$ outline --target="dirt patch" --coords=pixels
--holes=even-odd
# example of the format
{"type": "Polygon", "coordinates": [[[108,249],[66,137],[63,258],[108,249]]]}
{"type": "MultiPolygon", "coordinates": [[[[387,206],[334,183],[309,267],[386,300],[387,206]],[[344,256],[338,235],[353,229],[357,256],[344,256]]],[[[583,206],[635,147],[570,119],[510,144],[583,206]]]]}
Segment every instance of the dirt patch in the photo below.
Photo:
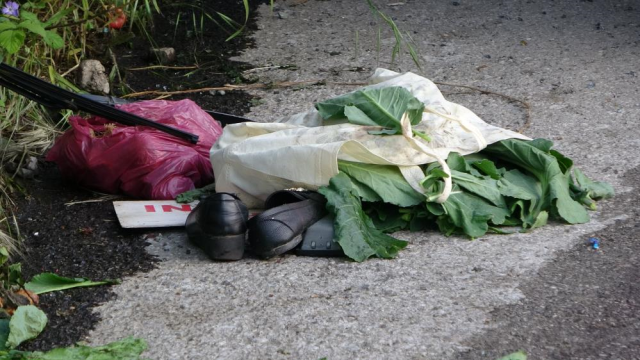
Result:
{"type": "MultiPolygon", "coordinates": [[[[81,189],[62,177],[54,165],[41,163],[43,170],[36,179],[25,183],[27,196],[18,196],[16,208],[20,229],[25,239],[24,246],[23,270],[26,280],[41,272],[51,272],[70,277],[87,277],[93,280],[121,278],[153,269],[156,260],[145,251],[145,232],[120,229],[111,201],[82,203],[69,206],[64,204],[94,199],[98,196],[89,190],[81,189]]],[[[209,1],[179,1],[158,1],[163,13],[155,16],[154,27],[148,31],[157,47],[170,46],[176,48],[177,58],[176,66],[199,65],[197,70],[158,70],[130,71],[126,69],[151,65],[147,55],[150,44],[148,38],[138,35],[130,45],[114,49],[124,81],[115,88],[139,91],[154,90],[178,90],[217,86],[242,81],[240,72],[249,65],[229,62],[228,58],[251,44],[247,37],[254,26],[254,18],[250,18],[247,32],[233,41],[225,41],[227,35],[210,21],[205,21],[204,30],[194,35],[193,19],[207,18],[221,12],[234,19],[244,19],[244,9],[241,3],[221,0],[209,1]]],[[[41,307],[48,314],[49,322],[43,333],[36,339],[22,345],[21,350],[47,350],[54,347],[67,346],[82,340],[99,319],[92,308],[116,296],[109,287],[101,287],[75,289],[41,295],[41,307]]],[[[248,111],[252,97],[242,92],[213,93],[202,92],[169,98],[173,100],[190,98],[203,108],[240,115],[248,111]]],[[[251,14],[255,14],[258,1],[251,3],[251,14]]]]}
{"type": "MultiPolygon", "coordinates": [[[[54,164],[46,164],[38,179],[26,184],[29,196],[18,198],[18,222],[24,238],[24,257],[22,261],[24,277],[28,279],[41,272],[51,272],[70,277],[87,277],[93,280],[114,279],[132,275],[140,271],[148,271],[154,268],[155,259],[144,250],[147,245],[140,231],[127,231],[119,227],[111,201],[82,203],[74,205],[64,204],[96,198],[96,194],[80,189],[62,178],[54,164]]],[[[24,345],[25,350],[46,350],[58,346],[68,346],[80,340],[98,319],[91,308],[112,298],[114,294],[108,287],[74,289],[41,295],[41,306],[50,319],[43,333],[36,339],[24,345]]]]}
{"type": "MultiPolygon", "coordinates": [[[[226,40],[231,33],[227,27],[222,28],[214,23],[212,18],[220,24],[224,24],[217,14],[217,11],[239,22],[245,18],[244,8],[241,3],[222,0],[202,1],[158,1],[163,13],[156,16],[153,27],[148,29],[151,38],[156,47],[173,47],[176,52],[176,62],[170,66],[192,67],[197,65],[197,69],[158,69],[134,71],[129,69],[147,67],[156,61],[148,55],[151,44],[147,36],[139,35],[133,40],[130,47],[121,47],[116,51],[118,67],[123,70],[123,85],[128,93],[148,90],[169,91],[177,91],[221,86],[246,81],[240,73],[250,65],[237,62],[228,62],[228,58],[239,54],[242,49],[254,44],[247,35],[255,28],[255,17],[257,6],[264,1],[250,1],[250,18],[245,33],[227,42],[226,40]]],[[[241,115],[249,111],[252,97],[242,91],[227,91],[223,94],[216,91],[205,91],[172,96],[172,100],[189,98],[205,109],[241,115]]],[[[116,94],[121,95],[123,88],[116,87],[116,94]]]]}
{"type": "Polygon", "coordinates": [[[456,359],[494,359],[520,349],[525,350],[532,359],[640,359],[637,349],[640,349],[640,282],[640,242],[636,239],[640,226],[640,196],[637,191],[640,187],[640,168],[636,168],[625,174],[625,182],[635,187],[635,191],[615,197],[613,201],[602,202],[602,206],[628,209],[629,219],[617,223],[591,235],[601,240],[601,250],[593,250],[589,245],[587,236],[585,242],[561,254],[553,261],[543,268],[533,280],[521,288],[525,298],[521,303],[497,309],[493,312],[491,321],[496,327],[464,344],[472,349],[459,355],[456,359]]]}

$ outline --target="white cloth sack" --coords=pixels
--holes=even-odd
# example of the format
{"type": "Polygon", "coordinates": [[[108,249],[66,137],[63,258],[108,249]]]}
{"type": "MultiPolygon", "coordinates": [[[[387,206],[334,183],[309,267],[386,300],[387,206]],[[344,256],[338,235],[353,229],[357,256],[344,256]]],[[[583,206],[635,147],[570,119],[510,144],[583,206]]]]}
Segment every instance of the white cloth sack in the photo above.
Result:
{"type": "Polygon", "coordinates": [[[265,199],[274,192],[283,189],[300,187],[313,190],[329,183],[329,179],[338,173],[337,159],[373,164],[392,165],[399,166],[406,180],[418,191],[423,192],[418,182],[426,176],[418,166],[444,159],[453,151],[463,155],[478,152],[489,144],[509,138],[530,139],[524,135],[486,123],[465,107],[446,100],[432,81],[412,73],[401,74],[385,69],[378,69],[370,80],[369,89],[396,86],[403,86],[426,105],[421,123],[413,127],[429,135],[432,139],[429,143],[417,138],[421,145],[415,146],[402,135],[383,136],[371,135],[367,131],[380,128],[346,123],[323,126],[323,120],[315,109],[278,120],[274,123],[240,123],[226,126],[222,135],[212,147],[210,155],[215,177],[217,192],[236,193],[249,208],[261,208],[265,199]]]}

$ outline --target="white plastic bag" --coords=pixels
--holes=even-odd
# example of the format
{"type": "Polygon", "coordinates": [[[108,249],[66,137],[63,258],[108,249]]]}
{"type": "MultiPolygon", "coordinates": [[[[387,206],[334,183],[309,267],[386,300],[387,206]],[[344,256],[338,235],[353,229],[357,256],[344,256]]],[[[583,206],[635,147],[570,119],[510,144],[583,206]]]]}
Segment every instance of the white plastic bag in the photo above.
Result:
{"type": "Polygon", "coordinates": [[[429,142],[418,140],[418,147],[402,135],[383,136],[369,134],[367,131],[380,128],[349,124],[323,125],[323,120],[315,109],[278,120],[276,123],[240,123],[226,126],[222,135],[211,149],[211,160],[216,180],[216,191],[235,193],[251,208],[261,208],[266,197],[275,191],[295,187],[301,187],[313,190],[329,183],[329,179],[338,173],[337,159],[373,164],[394,165],[399,166],[405,178],[417,191],[422,191],[419,182],[425,177],[418,165],[444,160],[451,151],[465,155],[477,152],[492,143],[509,138],[530,139],[524,135],[488,124],[463,106],[445,100],[435,84],[427,79],[412,73],[399,74],[385,69],[378,69],[372,77],[368,88],[403,86],[425,105],[422,121],[413,128],[427,134],[433,139],[429,142]]]}

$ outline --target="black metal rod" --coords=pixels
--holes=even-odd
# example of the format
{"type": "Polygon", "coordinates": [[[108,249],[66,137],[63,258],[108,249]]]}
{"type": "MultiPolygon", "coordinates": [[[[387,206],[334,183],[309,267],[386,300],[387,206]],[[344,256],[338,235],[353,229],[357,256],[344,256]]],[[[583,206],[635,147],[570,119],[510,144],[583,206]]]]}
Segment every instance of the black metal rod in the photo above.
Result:
{"type": "Polygon", "coordinates": [[[195,144],[198,140],[198,136],[172,127],[149,120],[144,118],[89,99],[49,83],[6,64],[0,62],[0,80],[4,80],[1,85],[18,93],[32,100],[49,107],[52,105],[62,108],[66,108],[77,109],[121,123],[125,125],[131,125],[148,126],[183,139],[195,144]]]}
{"type": "Polygon", "coordinates": [[[2,78],[0,78],[0,86],[8,88],[32,101],[39,103],[44,106],[49,108],[60,109],[59,103],[48,98],[44,98],[36,94],[34,94],[27,90],[21,88],[12,83],[9,83],[2,78]]]}
{"type": "MultiPolygon", "coordinates": [[[[203,110],[208,114],[216,120],[220,122],[223,127],[227,125],[245,122],[256,122],[250,119],[230,114],[209,110],[203,110]]],[[[102,104],[108,105],[112,106],[120,104],[126,104],[133,102],[126,99],[119,98],[111,96],[104,96],[88,94],[83,94],[82,96],[102,104]]]]}
{"type": "MultiPolygon", "coordinates": [[[[226,125],[239,123],[246,122],[256,122],[250,119],[239,116],[234,115],[210,110],[203,110],[211,116],[216,120],[220,122],[223,127],[226,125]]],[[[131,103],[131,101],[111,96],[104,96],[88,94],[83,94],[82,96],[87,98],[98,102],[102,104],[113,106],[119,104],[124,104],[131,103]]]]}

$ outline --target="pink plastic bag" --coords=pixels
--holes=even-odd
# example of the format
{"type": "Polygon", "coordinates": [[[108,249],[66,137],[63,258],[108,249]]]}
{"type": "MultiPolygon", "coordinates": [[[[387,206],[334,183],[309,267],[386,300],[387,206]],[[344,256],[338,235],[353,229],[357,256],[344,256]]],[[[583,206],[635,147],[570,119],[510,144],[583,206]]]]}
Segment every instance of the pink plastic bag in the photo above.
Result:
{"type": "Polygon", "coordinates": [[[77,116],[69,118],[71,128],[60,137],[47,155],[47,160],[55,162],[64,176],[73,180],[82,186],[108,193],[123,193],[136,198],[147,199],[173,199],[181,193],[213,182],[214,178],[209,156],[209,149],[222,133],[222,128],[214,119],[191,100],[171,101],[162,101],[152,100],[117,106],[122,110],[198,135],[199,139],[198,144],[191,144],[186,141],[152,128],[141,126],[124,126],[99,117],[84,118],[77,116]]]}

